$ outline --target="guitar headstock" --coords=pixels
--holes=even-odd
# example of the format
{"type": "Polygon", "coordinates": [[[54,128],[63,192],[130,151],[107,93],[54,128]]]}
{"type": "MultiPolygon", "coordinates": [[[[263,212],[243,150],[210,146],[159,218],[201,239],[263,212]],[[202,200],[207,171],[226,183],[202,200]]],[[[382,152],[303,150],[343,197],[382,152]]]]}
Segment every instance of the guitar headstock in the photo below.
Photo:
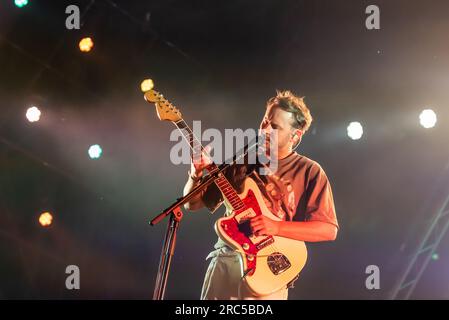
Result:
{"type": "Polygon", "coordinates": [[[150,102],[155,104],[156,108],[157,114],[160,120],[164,120],[169,121],[176,122],[182,119],[181,112],[175,107],[166,99],[164,98],[162,94],[154,90],[150,90],[145,92],[144,96],[146,101],[150,102]]]}

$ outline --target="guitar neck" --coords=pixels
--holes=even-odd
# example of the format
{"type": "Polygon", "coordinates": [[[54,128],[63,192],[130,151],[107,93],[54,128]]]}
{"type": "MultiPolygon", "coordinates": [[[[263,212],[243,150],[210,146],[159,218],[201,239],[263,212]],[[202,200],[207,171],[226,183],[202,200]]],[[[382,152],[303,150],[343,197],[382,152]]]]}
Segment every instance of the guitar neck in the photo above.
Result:
{"type": "MultiPolygon", "coordinates": [[[[225,176],[222,173],[214,182],[230,205],[234,211],[242,209],[245,205],[241,200],[236,191],[225,176]]],[[[176,126],[181,132],[189,145],[192,151],[192,156],[200,156],[204,149],[200,141],[196,138],[194,134],[190,128],[182,118],[181,120],[174,122],[176,126]]],[[[218,170],[218,166],[212,162],[209,166],[208,170],[213,171],[218,170]]]]}

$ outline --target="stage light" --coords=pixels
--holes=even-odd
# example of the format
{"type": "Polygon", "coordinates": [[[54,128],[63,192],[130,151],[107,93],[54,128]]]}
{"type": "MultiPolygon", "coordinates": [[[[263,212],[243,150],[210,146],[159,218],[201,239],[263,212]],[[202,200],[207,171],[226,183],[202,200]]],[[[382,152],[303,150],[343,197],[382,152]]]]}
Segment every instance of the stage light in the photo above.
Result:
{"type": "Polygon", "coordinates": [[[102,152],[102,148],[97,144],[90,146],[88,150],[89,157],[92,159],[97,159],[101,157],[102,152]]]}
{"type": "Polygon", "coordinates": [[[28,107],[26,114],[26,118],[27,118],[29,122],[36,122],[40,120],[41,112],[37,107],[33,106],[29,108],[28,107]]]}
{"type": "Polygon", "coordinates": [[[94,45],[93,40],[89,37],[87,37],[80,40],[79,45],[80,51],[85,52],[90,52],[94,45]]]}
{"type": "Polygon", "coordinates": [[[434,261],[439,260],[439,254],[438,253],[434,253],[433,255],[432,253],[432,260],[436,260],[434,261]]]}
{"type": "Polygon", "coordinates": [[[142,81],[141,86],[141,90],[142,92],[146,92],[154,88],[154,84],[152,79],[146,79],[142,81]]]}
{"type": "Polygon", "coordinates": [[[39,224],[40,222],[41,226],[46,227],[50,226],[52,223],[53,217],[50,212],[43,212],[39,217],[39,224]]]}
{"type": "Polygon", "coordinates": [[[28,4],[28,0],[15,0],[14,2],[17,7],[21,8],[27,5],[28,4]]]}
{"type": "Polygon", "coordinates": [[[427,129],[430,128],[434,127],[437,121],[437,116],[435,112],[433,110],[429,109],[425,109],[420,113],[419,118],[421,126],[427,129]]]}
{"type": "Polygon", "coordinates": [[[353,140],[357,140],[361,138],[363,134],[363,129],[362,125],[358,122],[352,122],[348,125],[347,130],[347,135],[353,140]]]}

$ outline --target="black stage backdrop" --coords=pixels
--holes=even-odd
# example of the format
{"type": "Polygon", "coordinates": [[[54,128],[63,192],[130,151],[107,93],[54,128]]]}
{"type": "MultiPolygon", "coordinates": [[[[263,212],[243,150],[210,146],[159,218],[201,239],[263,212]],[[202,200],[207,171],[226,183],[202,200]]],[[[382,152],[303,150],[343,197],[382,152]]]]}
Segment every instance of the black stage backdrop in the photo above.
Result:
{"type": "MultiPolygon", "coordinates": [[[[433,215],[432,206],[448,168],[449,43],[447,39],[449,3],[445,1],[229,1],[56,1],[32,1],[20,10],[9,0],[0,3],[0,299],[151,299],[165,226],[150,227],[147,222],[181,194],[189,166],[171,164],[170,157],[172,124],[158,120],[153,106],[146,103],[139,88],[141,80],[152,77],[158,90],[180,107],[186,121],[201,120],[203,128],[258,128],[266,100],[278,89],[289,89],[305,97],[315,120],[297,151],[321,163],[331,181],[340,227],[337,242],[309,244],[309,260],[295,288],[290,291],[290,299],[386,299],[433,215]],[[83,24],[80,30],[65,29],[65,7],[71,3],[80,6],[83,24]],[[418,125],[418,115],[423,108],[432,108],[438,115],[437,127],[427,131],[418,125]],[[376,3],[381,11],[380,30],[366,30],[366,6],[376,3]],[[66,266],[77,265],[81,273],[81,290],[66,290],[66,266]],[[381,271],[380,290],[366,290],[366,266],[377,265],[381,271]],[[349,121],[361,121],[365,133],[361,140],[351,141],[345,134],[349,121]],[[43,113],[40,122],[27,123],[24,112],[31,105],[39,106],[43,113]],[[78,50],[78,41],[88,35],[95,41],[94,49],[86,55],[78,50]],[[49,228],[41,228],[37,219],[42,211],[51,211],[55,219],[49,228]],[[103,149],[102,157],[94,161],[87,156],[88,146],[98,143],[103,149]]],[[[184,216],[167,288],[166,299],[198,299],[207,265],[205,258],[216,240],[213,223],[217,217],[204,210],[184,216]]],[[[413,298],[449,298],[449,240],[446,236],[414,292],[413,298]]]]}

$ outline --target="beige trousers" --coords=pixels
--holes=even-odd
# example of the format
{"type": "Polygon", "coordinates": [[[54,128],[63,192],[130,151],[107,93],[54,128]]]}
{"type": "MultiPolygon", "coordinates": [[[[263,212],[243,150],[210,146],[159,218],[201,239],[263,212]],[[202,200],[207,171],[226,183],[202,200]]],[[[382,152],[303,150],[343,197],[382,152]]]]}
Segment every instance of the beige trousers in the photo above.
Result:
{"type": "Polygon", "coordinates": [[[287,300],[288,296],[288,288],[286,287],[270,295],[259,297],[252,294],[244,283],[241,278],[240,264],[240,260],[237,253],[221,248],[214,251],[205,259],[211,258],[204,280],[201,295],[201,300],[287,300]]]}

